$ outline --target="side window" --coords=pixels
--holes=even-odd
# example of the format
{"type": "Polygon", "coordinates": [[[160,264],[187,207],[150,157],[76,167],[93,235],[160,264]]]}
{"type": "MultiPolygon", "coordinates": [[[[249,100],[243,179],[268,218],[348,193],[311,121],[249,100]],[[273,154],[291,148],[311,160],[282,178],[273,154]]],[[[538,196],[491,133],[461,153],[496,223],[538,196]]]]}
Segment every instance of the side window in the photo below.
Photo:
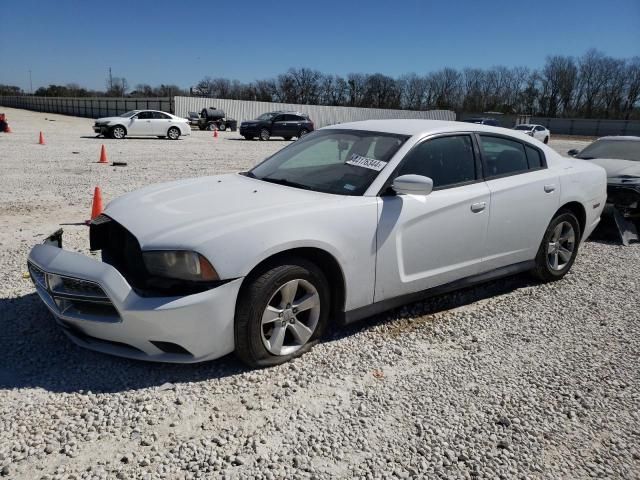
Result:
{"type": "Polygon", "coordinates": [[[156,119],[169,119],[171,118],[167,115],[161,112],[153,112],[153,118],[156,119]]]}
{"type": "Polygon", "coordinates": [[[278,115],[272,120],[275,122],[280,122],[284,121],[285,116],[283,115],[278,115]]]}
{"type": "Polygon", "coordinates": [[[529,169],[538,169],[544,167],[544,163],[542,159],[542,155],[540,151],[527,145],[526,144],[525,148],[528,161],[529,169]]]}
{"type": "Polygon", "coordinates": [[[475,161],[471,139],[469,135],[457,135],[437,138],[425,141],[412,149],[403,160],[397,175],[414,174],[430,177],[433,181],[435,188],[442,188],[476,180],[475,161]]]}
{"type": "Polygon", "coordinates": [[[544,131],[544,127],[540,126],[537,126],[536,129],[536,131],[544,131]]]}
{"type": "Polygon", "coordinates": [[[295,115],[288,114],[283,116],[284,117],[284,121],[289,121],[293,122],[298,120],[298,117],[295,115]]]}
{"type": "Polygon", "coordinates": [[[499,137],[480,135],[480,141],[486,165],[486,177],[492,177],[525,172],[529,169],[523,143],[499,137]]]}
{"type": "Polygon", "coordinates": [[[139,113],[138,112],[137,118],[142,120],[151,119],[152,117],[152,112],[144,111],[139,113]]]}

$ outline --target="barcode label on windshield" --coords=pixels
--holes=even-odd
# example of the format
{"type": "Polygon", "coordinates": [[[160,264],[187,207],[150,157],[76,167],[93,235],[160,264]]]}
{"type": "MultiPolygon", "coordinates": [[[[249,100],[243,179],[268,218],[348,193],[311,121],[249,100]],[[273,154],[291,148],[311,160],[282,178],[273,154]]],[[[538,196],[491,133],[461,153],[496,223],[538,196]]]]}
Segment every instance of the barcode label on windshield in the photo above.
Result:
{"type": "Polygon", "coordinates": [[[352,154],[351,157],[344,163],[365,168],[371,169],[377,171],[381,171],[387,164],[387,162],[382,161],[369,158],[361,156],[356,154],[352,154]]]}

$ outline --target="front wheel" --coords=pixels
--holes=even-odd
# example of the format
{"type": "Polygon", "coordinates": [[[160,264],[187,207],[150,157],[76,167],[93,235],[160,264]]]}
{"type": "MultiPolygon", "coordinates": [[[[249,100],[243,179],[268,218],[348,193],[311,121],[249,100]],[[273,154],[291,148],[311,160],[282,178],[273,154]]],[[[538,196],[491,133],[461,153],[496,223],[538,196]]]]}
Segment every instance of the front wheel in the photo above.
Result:
{"type": "Polygon", "coordinates": [[[120,126],[116,126],[111,129],[110,134],[111,138],[118,139],[123,139],[126,135],[126,131],[124,127],[120,126]]]}
{"type": "Polygon", "coordinates": [[[252,367],[265,367],[281,364],[310,350],[324,331],[328,322],[330,303],[330,291],[327,280],[321,270],[314,264],[303,259],[291,258],[278,265],[266,268],[251,279],[239,296],[236,310],[235,325],[235,336],[236,354],[244,362],[252,367]]]}
{"type": "Polygon", "coordinates": [[[578,251],[581,235],[579,223],[575,215],[571,212],[567,210],[561,210],[551,221],[544,235],[535,260],[536,265],[532,272],[538,279],[547,282],[558,280],[562,278],[568,273],[574,262],[578,251]]]}
{"type": "Polygon", "coordinates": [[[260,140],[265,141],[269,140],[270,136],[270,132],[266,129],[262,129],[260,132],[259,137],[260,140]]]}
{"type": "Polygon", "coordinates": [[[309,133],[309,131],[305,129],[301,129],[298,135],[298,138],[302,138],[303,137],[307,134],[309,133]]]}
{"type": "Polygon", "coordinates": [[[177,140],[180,136],[180,130],[176,127],[172,127],[168,130],[167,134],[168,138],[172,140],[177,140]]]}

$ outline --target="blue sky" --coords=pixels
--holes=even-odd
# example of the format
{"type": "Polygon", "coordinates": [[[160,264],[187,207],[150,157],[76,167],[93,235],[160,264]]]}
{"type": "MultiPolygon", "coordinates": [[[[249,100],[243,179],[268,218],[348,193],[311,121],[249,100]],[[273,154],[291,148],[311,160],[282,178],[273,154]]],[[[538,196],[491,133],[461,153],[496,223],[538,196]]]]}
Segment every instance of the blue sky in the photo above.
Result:
{"type": "Polygon", "coordinates": [[[44,85],[75,82],[89,88],[103,89],[109,65],[115,76],[125,76],[131,86],[143,82],[152,84],[173,83],[188,88],[206,75],[227,77],[247,81],[275,76],[291,67],[310,67],[327,73],[378,72],[394,76],[409,72],[424,73],[444,67],[488,67],[496,65],[540,67],[549,54],[580,55],[593,46],[609,55],[624,58],[640,55],[640,0],[530,0],[526,1],[386,0],[252,1],[202,2],[156,1],[3,0],[0,10],[0,83],[18,85],[28,90],[31,68],[34,89],[44,85]]]}

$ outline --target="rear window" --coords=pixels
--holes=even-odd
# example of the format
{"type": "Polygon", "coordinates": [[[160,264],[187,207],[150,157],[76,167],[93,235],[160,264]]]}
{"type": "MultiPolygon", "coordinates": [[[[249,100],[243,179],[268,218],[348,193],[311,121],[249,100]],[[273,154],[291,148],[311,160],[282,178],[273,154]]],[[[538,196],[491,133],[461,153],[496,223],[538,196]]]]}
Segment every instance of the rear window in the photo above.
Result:
{"type": "Polygon", "coordinates": [[[541,152],[534,148],[527,145],[525,148],[527,158],[529,166],[529,169],[538,169],[543,167],[544,165],[542,158],[541,152]]]}
{"type": "Polygon", "coordinates": [[[524,145],[519,142],[500,137],[496,137],[481,135],[480,138],[486,165],[488,177],[493,177],[520,173],[528,171],[528,163],[524,145]]]}

